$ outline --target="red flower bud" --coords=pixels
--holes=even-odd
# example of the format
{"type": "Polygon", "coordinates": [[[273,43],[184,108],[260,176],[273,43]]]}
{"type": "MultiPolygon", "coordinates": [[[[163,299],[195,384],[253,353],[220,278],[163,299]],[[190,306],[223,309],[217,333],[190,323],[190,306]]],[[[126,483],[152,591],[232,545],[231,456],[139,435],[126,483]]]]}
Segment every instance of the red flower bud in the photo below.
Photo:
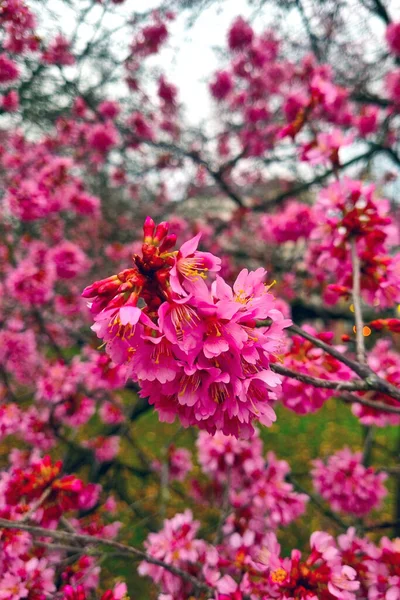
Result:
{"type": "Polygon", "coordinates": [[[159,249],[161,254],[162,253],[166,252],[174,247],[176,243],[177,238],[177,234],[170,234],[165,237],[161,244],[159,249]]]}
{"type": "Polygon", "coordinates": [[[169,229],[169,223],[167,222],[162,222],[158,225],[157,225],[155,233],[153,239],[155,245],[159,245],[159,241],[160,243],[167,234],[169,229]]]}
{"type": "Polygon", "coordinates": [[[148,243],[152,243],[151,242],[153,238],[155,228],[155,224],[152,218],[148,216],[147,216],[145,220],[143,228],[144,236],[144,242],[148,243]]]}
{"type": "Polygon", "coordinates": [[[391,332],[400,333],[400,319],[391,318],[393,319],[387,319],[387,324],[388,328],[391,332]]]}

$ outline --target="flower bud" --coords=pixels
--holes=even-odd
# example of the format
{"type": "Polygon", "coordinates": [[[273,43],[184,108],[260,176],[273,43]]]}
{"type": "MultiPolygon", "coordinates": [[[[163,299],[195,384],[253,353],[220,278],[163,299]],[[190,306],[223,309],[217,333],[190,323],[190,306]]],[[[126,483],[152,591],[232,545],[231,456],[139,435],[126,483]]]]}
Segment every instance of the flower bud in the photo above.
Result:
{"type": "Polygon", "coordinates": [[[144,236],[144,242],[147,243],[151,243],[151,242],[153,238],[155,228],[155,224],[152,218],[148,216],[147,216],[145,220],[143,228],[144,236]]]}

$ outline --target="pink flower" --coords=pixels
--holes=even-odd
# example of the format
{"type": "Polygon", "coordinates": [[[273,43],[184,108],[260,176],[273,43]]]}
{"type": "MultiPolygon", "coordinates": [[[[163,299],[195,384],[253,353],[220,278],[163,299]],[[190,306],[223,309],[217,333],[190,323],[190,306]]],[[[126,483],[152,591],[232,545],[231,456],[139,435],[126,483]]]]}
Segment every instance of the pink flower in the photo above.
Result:
{"type": "Polygon", "coordinates": [[[221,260],[208,252],[200,252],[197,250],[201,236],[201,232],[193,238],[182,245],[175,258],[175,263],[170,272],[170,283],[173,291],[184,296],[191,292],[194,289],[192,284],[197,282],[199,278],[206,278],[208,272],[218,272],[221,267],[221,260]]]}
{"type": "Polygon", "coordinates": [[[64,241],[59,244],[50,250],[48,258],[54,262],[57,276],[62,279],[69,279],[74,277],[79,274],[83,274],[90,268],[90,262],[86,255],[78,245],[68,241],[64,241]]]}
{"type": "Polygon", "coordinates": [[[144,138],[152,140],[154,137],[154,132],[152,127],[144,115],[139,112],[134,112],[128,120],[128,124],[131,126],[134,133],[141,138],[144,138]]]}
{"type": "Polygon", "coordinates": [[[128,598],[127,586],[125,582],[121,582],[116,584],[112,590],[108,590],[101,596],[101,600],[123,600],[128,598]]]}
{"type": "MultiPolygon", "coordinates": [[[[368,355],[368,364],[379,376],[396,386],[400,385],[400,361],[399,354],[392,348],[389,340],[385,339],[380,339],[368,355]]],[[[398,425],[400,422],[400,416],[396,414],[383,412],[357,403],[352,406],[352,411],[359,419],[362,424],[367,425],[375,425],[379,427],[383,427],[389,425],[398,425]]],[[[371,401],[376,401],[391,406],[400,407],[400,403],[391,397],[379,392],[357,392],[356,395],[371,401]]]]}
{"type": "Polygon", "coordinates": [[[295,242],[301,238],[307,239],[315,226],[315,218],[311,207],[305,204],[300,203],[295,200],[290,200],[277,212],[273,214],[262,215],[261,219],[262,237],[268,242],[279,244],[291,241],[295,242]]]}
{"type": "Polygon", "coordinates": [[[357,591],[360,587],[360,582],[356,580],[357,574],[353,568],[345,565],[340,568],[340,571],[334,572],[331,577],[331,580],[328,584],[328,590],[332,595],[341,600],[346,600],[352,596],[345,593],[357,591]]]}
{"type": "MultiPolygon", "coordinates": [[[[192,573],[198,570],[196,564],[201,558],[207,547],[205,542],[195,538],[200,525],[199,521],[194,521],[190,510],[186,510],[182,514],[176,514],[172,519],[164,521],[163,527],[158,533],[150,533],[144,544],[148,555],[171,565],[185,569],[190,568],[192,573]]],[[[189,591],[192,587],[176,576],[161,567],[143,561],[139,566],[139,575],[149,575],[155,583],[159,584],[163,593],[171,594],[174,600],[183,600],[185,590],[189,591]]]]}
{"type": "Polygon", "coordinates": [[[274,299],[264,284],[265,270],[261,268],[254,272],[244,269],[239,275],[232,289],[218,276],[210,290],[202,278],[206,272],[220,269],[220,261],[211,254],[197,252],[198,236],[183,245],[180,251],[171,253],[176,237],[168,234],[168,224],[162,223],[157,227],[149,217],[145,222],[142,256],[134,254],[134,267],[86,287],[83,296],[95,299],[89,305],[95,320],[93,329],[106,344],[107,352],[115,363],[127,365],[130,375],[141,384],[142,395],[148,395],[150,404],[154,404],[162,419],[172,421],[176,414],[185,426],[196,424],[212,433],[219,429],[228,434],[249,436],[253,430],[252,422],[258,420],[270,426],[276,417],[271,405],[277,398],[281,379],[269,368],[269,356],[281,346],[283,329],[290,323],[274,305],[274,299]],[[256,319],[270,320],[268,327],[255,329],[256,319]],[[140,309],[138,303],[141,298],[144,302],[140,309]]]}
{"type": "MultiPolygon", "coordinates": [[[[327,380],[331,379],[338,380],[349,380],[352,375],[350,370],[339,361],[299,336],[293,336],[283,359],[284,365],[293,371],[310,375],[327,380]]],[[[323,405],[333,394],[333,390],[313,387],[289,377],[283,379],[282,390],[282,402],[288,408],[299,414],[313,413],[320,409],[323,405]]],[[[329,345],[334,335],[330,332],[324,332],[320,334],[311,327],[304,326],[304,329],[329,345]]]]}
{"type": "Polygon", "coordinates": [[[400,22],[395,22],[389,24],[386,30],[385,36],[390,50],[395,56],[400,56],[400,22]]]}
{"type": "Polygon", "coordinates": [[[19,95],[17,91],[15,90],[11,90],[5,94],[2,98],[1,101],[1,105],[4,110],[8,112],[14,112],[18,110],[19,106],[19,95]]]}
{"type": "Polygon", "coordinates": [[[112,460],[118,454],[120,447],[120,436],[99,436],[87,442],[86,443],[87,447],[93,449],[97,460],[101,462],[108,462],[112,460]]]}
{"type": "Polygon", "coordinates": [[[358,516],[363,516],[379,506],[387,491],[383,484],[386,479],[386,473],[376,473],[373,467],[363,467],[361,453],[351,453],[350,449],[346,448],[329,457],[326,464],[318,459],[313,462],[314,467],[312,471],[313,483],[316,490],[330,505],[334,511],[340,511],[358,516]]]}
{"type": "Polygon", "coordinates": [[[19,78],[20,73],[18,67],[13,61],[8,58],[6,54],[0,54],[0,84],[7,83],[11,82],[19,78]]]}
{"type": "Polygon", "coordinates": [[[117,130],[111,122],[96,124],[89,130],[87,138],[89,146],[94,150],[96,150],[101,153],[106,153],[119,143],[119,136],[117,130]]]}
{"type": "MultiPolygon", "coordinates": [[[[191,459],[191,454],[186,448],[176,448],[173,444],[169,447],[167,459],[168,475],[169,480],[183,481],[192,468],[193,466],[191,459]]],[[[162,471],[163,466],[160,461],[153,461],[152,466],[155,471],[160,472],[162,471]]]]}
{"type": "Polygon", "coordinates": [[[159,98],[163,101],[165,107],[170,107],[168,108],[174,109],[176,106],[177,88],[172,84],[167,82],[164,76],[160,76],[158,83],[158,94],[159,98]]]}
{"type": "Polygon", "coordinates": [[[396,103],[400,103],[400,69],[395,69],[387,74],[385,79],[386,89],[389,96],[391,100],[392,100],[396,103]]]}
{"type": "Polygon", "coordinates": [[[346,135],[339,129],[335,129],[328,133],[321,133],[317,134],[316,141],[303,145],[302,154],[301,159],[306,161],[313,165],[321,163],[326,163],[336,165],[340,164],[339,155],[339,151],[342,147],[353,143],[354,135],[346,135]]]}
{"type": "Polygon", "coordinates": [[[145,27],[140,31],[137,40],[133,43],[132,48],[133,53],[137,52],[144,56],[158,53],[162,45],[164,44],[168,37],[168,31],[165,23],[159,21],[145,27]]]}
{"type": "Polygon", "coordinates": [[[240,50],[249,46],[253,39],[254,34],[253,30],[249,24],[241,17],[237,17],[233,23],[228,33],[228,42],[230,50],[240,50]]]}
{"type": "Polygon", "coordinates": [[[44,53],[43,52],[42,58],[43,62],[48,64],[61,65],[66,66],[75,64],[75,58],[71,52],[70,43],[65,37],[61,35],[57,35],[55,39],[51,41],[44,53]]]}
{"type": "Polygon", "coordinates": [[[105,100],[101,102],[98,108],[99,113],[105,118],[114,119],[118,116],[121,110],[119,103],[114,101],[105,100]]]}
{"type": "Polygon", "coordinates": [[[226,71],[220,71],[215,74],[214,79],[210,84],[210,90],[213,97],[217,100],[222,100],[226,98],[233,89],[233,83],[231,75],[226,71]]]}
{"type": "Polygon", "coordinates": [[[119,407],[116,403],[112,403],[107,401],[101,404],[99,411],[99,415],[102,420],[105,424],[112,425],[119,424],[125,420],[125,417],[122,411],[122,407],[119,407]]]}

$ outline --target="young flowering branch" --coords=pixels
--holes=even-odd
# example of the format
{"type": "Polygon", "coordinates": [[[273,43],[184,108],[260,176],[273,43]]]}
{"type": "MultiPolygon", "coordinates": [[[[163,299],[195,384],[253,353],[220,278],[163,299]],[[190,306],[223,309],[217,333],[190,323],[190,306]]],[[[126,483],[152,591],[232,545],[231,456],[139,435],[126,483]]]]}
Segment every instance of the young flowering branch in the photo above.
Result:
{"type": "Polygon", "coordinates": [[[382,412],[390,413],[395,414],[400,414],[400,407],[396,407],[379,402],[368,400],[364,398],[353,395],[351,393],[347,393],[337,397],[346,403],[350,404],[357,403],[365,406],[371,408],[373,408],[382,412]]]}
{"type": "Polygon", "coordinates": [[[353,391],[359,391],[370,390],[371,388],[370,384],[362,380],[345,381],[339,380],[327,380],[315,377],[294,371],[284,366],[274,362],[271,366],[271,370],[277,373],[317,387],[327,389],[353,391]]]}
{"type": "MultiPolygon", "coordinates": [[[[321,340],[294,324],[286,329],[287,330],[298,335],[311,342],[316,346],[320,348],[347,366],[363,379],[367,378],[374,374],[370,368],[355,361],[348,357],[340,351],[321,340]]],[[[399,397],[400,399],[400,392],[399,397]]]]}
{"type": "MultiPolygon", "coordinates": [[[[301,328],[294,324],[286,329],[310,341],[316,346],[322,349],[326,352],[340,361],[354,371],[360,378],[365,380],[369,387],[368,389],[382,392],[390,396],[395,399],[400,401],[400,389],[381,378],[365,364],[360,363],[351,359],[335,348],[305,331],[301,328]]],[[[375,402],[373,406],[378,406],[375,402]]]]}
{"type": "Polygon", "coordinates": [[[360,285],[361,271],[360,262],[357,250],[356,242],[353,238],[351,242],[351,255],[353,274],[353,282],[352,295],[354,308],[356,331],[356,337],[357,357],[359,362],[363,364],[365,363],[365,348],[363,330],[364,325],[361,306],[361,283],[360,285]]]}
{"type": "Polygon", "coordinates": [[[6,519],[0,517],[0,528],[15,529],[27,532],[34,536],[52,538],[68,545],[72,542],[83,544],[87,547],[92,545],[97,546],[107,546],[116,550],[122,555],[135,557],[160,567],[164,568],[174,575],[181,578],[191,584],[197,590],[205,591],[212,594],[214,590],[188,573],[178,568],[150,556],[143,551],[131,546],[128,546],[122,543],[102,538],[98,538],[93,536],[56,530],[52,530],[6,519]]]}

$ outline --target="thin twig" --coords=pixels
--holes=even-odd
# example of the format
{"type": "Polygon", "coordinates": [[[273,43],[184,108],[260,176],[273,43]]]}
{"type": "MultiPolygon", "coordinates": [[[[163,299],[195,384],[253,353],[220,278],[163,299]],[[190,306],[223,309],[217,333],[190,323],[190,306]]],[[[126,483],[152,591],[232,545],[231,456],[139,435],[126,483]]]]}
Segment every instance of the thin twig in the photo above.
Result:
{"type": "Polygon", "coordinates": [[[0,528],[23,530],[32,534],[30,535],[51,538],[64,542],[68,545],[71,541],[80,542],[88,546],[106,546],[114,549],[124,555],[142,559],[147,562],[164,568],[173,574],[193,585],[195,589],[206,591],[213,594],[213,590],[207,585],[188,573],[181,569],[150,556],[143,551],[131,546],[115,541],[84,534],[80,534],[57,530],[51,530],[36,526],[31,525],[2,518],[0,518],[0,528]]]}
{"type": "Polygon", "coordinates": [[[356,332],[356,337],[357,359],[361,364],[365,364],[365,347],[363,329],[364,325],[363,320],[361,304],[361,284],[360,280],[361,276],[361,268],[355,238],[351,242],[351,254],[353,278],[352,295],[354,309],[356,332]]]}

